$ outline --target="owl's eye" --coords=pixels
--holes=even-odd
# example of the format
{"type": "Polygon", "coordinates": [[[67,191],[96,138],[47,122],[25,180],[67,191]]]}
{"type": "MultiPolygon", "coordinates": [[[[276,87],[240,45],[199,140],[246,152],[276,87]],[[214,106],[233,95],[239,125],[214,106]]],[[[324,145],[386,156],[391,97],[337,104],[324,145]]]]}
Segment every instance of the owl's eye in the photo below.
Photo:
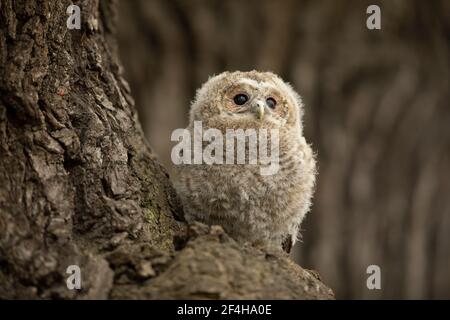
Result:
{"type": "Polygon", "coordinates": [[[277,103],[275,99],[271,97],[270,97],[266,99],[267,106],[272,109],[275,109],[277,103]]]}
{"type": "Polygon", "coordinates": [[[249,98],[246,94],[242,94],[242,93],[234,96],[233,100],[236,105],[242,105],[246,103],[249,99],[249,98]]]}

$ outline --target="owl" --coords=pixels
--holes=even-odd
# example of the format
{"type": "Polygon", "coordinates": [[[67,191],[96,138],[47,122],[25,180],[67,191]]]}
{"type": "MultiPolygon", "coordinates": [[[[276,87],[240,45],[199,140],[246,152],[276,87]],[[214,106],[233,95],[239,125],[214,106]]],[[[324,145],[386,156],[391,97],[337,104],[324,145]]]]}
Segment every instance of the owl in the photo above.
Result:
{"type": "MultiPolygon", "coordinates": [[[[224,160],[220,163],[185,163],[175,166],[174,184],[183,205],[186,220],[203,222],[209,225],[220,225],[236,241],[255,245],[282,248],[288,251],[298,238],[300,225],[310,207],[315,184],[316,166],[314,155],[310,146],[305,140],[302,127],[303,105],[300,97],[289,84],[273,73],[252,71],[248,72],[226,72],[210,78],[197,92],[195,99],[191,105],[189,126],[185,129],[194,136],[195,132],[195,123],[201,123],[203,130],[212,128],[226,136],[227,130],[252,129],[258,132],[276,132],[278,136],[277,145],[277,161],[278,169],[271,174],[261,174],[262,163],[229,163],[224,160]]],[[[227,142],[224,146],[223,157],[229,152],[226,147],[237,148],[237,143],[232,144],[227,142]]],[[[245,144],[245,155],[249,156],[251,144],[245,144]]],[[[195,153],[194,145],[190,151],[195,153]]],[[[233,154],[239,150],[232,150],[233,154]]]]}

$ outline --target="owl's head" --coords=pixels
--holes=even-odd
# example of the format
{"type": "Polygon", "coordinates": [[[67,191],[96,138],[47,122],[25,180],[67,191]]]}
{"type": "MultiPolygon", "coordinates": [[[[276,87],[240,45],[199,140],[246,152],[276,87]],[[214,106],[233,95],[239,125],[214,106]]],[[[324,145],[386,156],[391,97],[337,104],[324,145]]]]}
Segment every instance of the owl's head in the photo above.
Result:
{"type": "Polygon", "coordinates": [[[302,132],[302,122],[303,107],[300,96],[294,91],[290,85],[273,73],[252,71],[248,72],[238,72],[225,72],[211,78],[197,91],[196,100],[192,103],[190,121],[201,121],[208,127],[220,128],[226,127],[253,128],[257,127],[272,128],[295,127],[302,132]]]}

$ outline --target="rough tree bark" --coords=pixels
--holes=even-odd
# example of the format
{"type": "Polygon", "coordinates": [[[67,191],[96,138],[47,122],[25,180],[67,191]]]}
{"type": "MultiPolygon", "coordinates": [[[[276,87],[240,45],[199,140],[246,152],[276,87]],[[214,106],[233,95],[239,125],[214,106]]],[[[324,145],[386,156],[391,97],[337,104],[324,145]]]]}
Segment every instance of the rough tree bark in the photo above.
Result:
{"type": "Polygon", "coordinates": [[[77,1],[82,10],[82,30],[67,30],[66,25],[68,1],[36,0],[0,0],[0,298],[297,298],[332,298],[332,292],[310,273],[296,265],[287,256],[277,252],[266,252],[247,246],[239,246],[218,227],[208,227],[198,224],[188,227],[181,219],[182,211],[164,168],[158,164],[143,137],[128,85],[123,79],[114,39],[116,7],[115,1],[77,1]],[[82,290],[72,290],[66,288],[66,267],[79,264],[82,274],[82,290]]]}

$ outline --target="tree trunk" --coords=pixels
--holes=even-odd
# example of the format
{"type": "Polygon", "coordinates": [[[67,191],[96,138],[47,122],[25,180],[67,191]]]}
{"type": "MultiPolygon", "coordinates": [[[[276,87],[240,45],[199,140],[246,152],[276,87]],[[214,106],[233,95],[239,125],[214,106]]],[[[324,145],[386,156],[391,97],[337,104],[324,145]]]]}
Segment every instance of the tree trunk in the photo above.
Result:
{"type": "Polygon", "coordinates": [[[220,227],[209,227],[199,224],[188,226],[182,220],[182,210],[164,168],[158,163],[144,140],[128,85],[123,78],[115,42],[116,2],[87,0],[76,2],[81,8],[81,30],[69,30],[66,26],[68,1],[36,0],[0,0],[0,294],[0,298],[293,298],[332,298],[332,292],[310,273],[296,265],[287,256],[277,252],[267,252],[248,246],[240,246],[226,235],[220,227]],[[66,268],[77,264],[81,270],[81,290],[68,290],[66,268]]]}

